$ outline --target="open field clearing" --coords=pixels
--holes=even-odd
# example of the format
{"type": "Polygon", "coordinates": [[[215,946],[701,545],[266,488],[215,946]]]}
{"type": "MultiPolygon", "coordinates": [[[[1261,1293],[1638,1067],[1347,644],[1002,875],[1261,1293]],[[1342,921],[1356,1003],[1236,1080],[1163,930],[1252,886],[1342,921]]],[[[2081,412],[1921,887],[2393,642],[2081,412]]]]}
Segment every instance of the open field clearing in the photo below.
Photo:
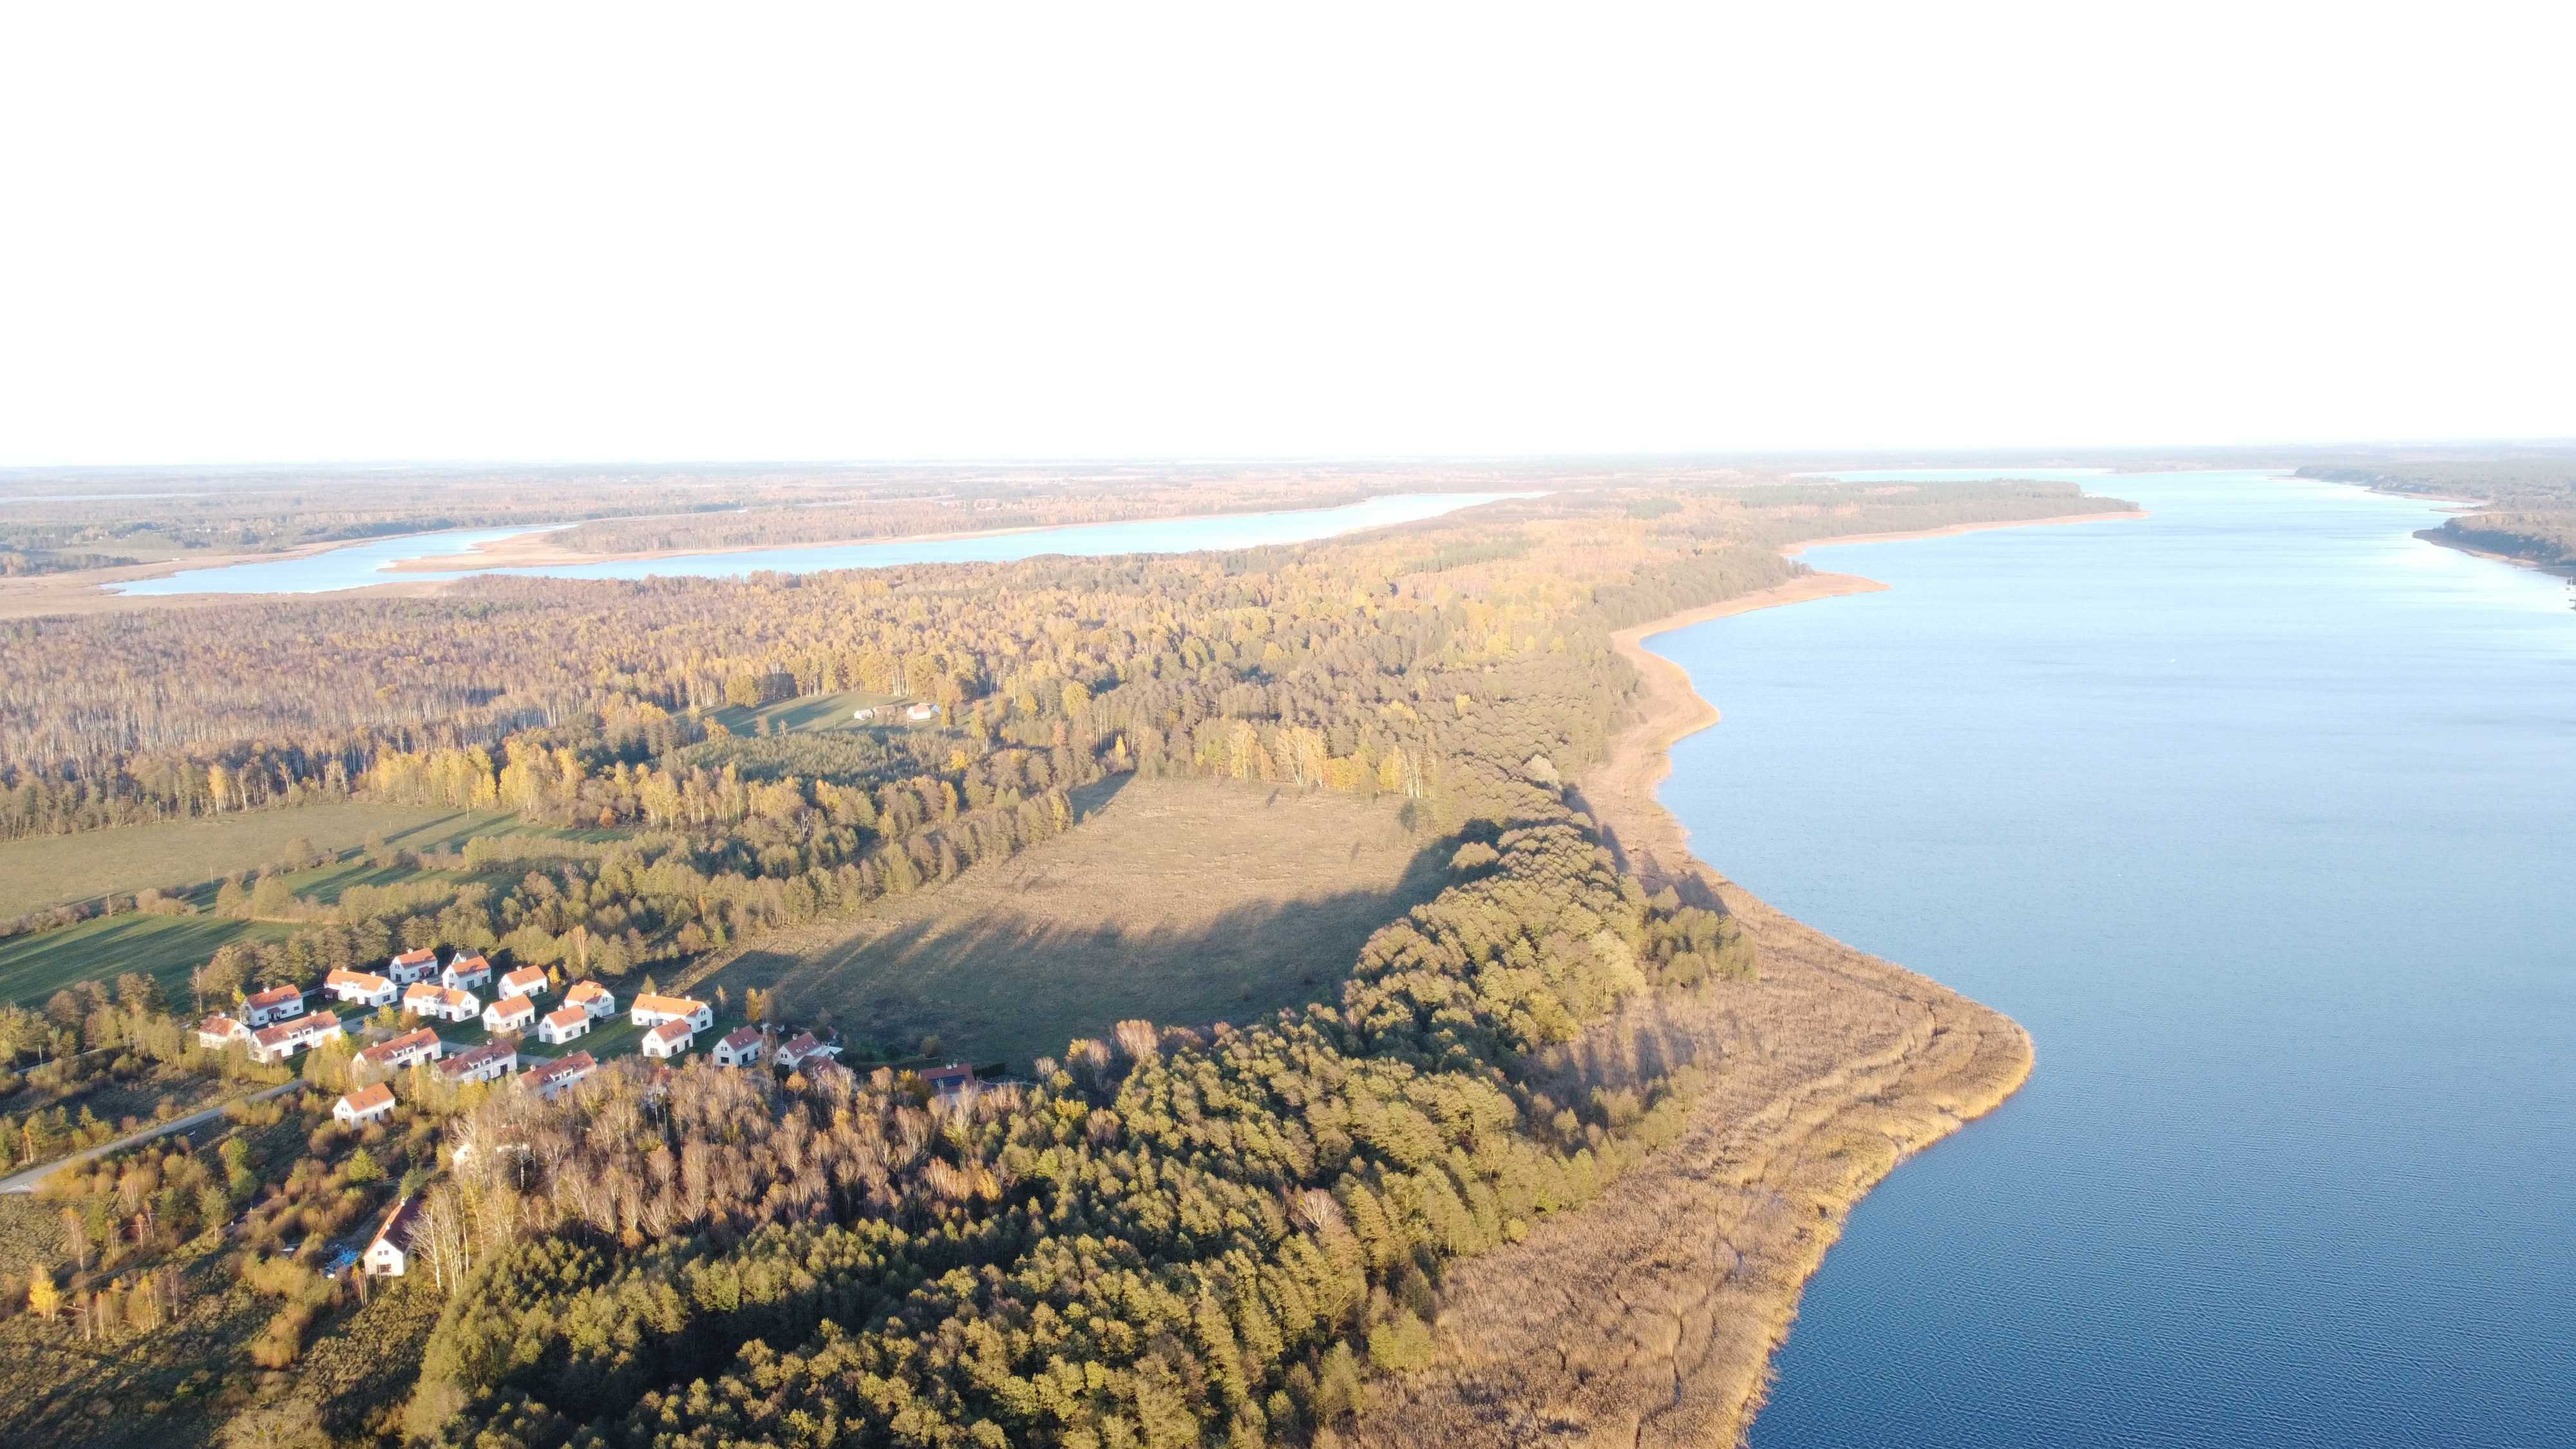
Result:
{"type": "Polygon", "coordinates": [[[721,723],[735,735],[759,735],[765,725],[769,733],[807,732],[837,729],[861,729],[870,727],[853,719],[855,710],[893,704],[897,697],[852,690],[825,694],[802,696],[759,707],[727,706],[707,711],[707,718],[721,723]]]}
{"type": "Polygon", "coordinates": [[[1080,828],[811,942],[775,941],[734,961],[715,977],[738,999],[744,986],[778,987],[784,1016],[829,1021],[855,1039],[909,1051],[925,1034],[939,1037],[940,1054],[1026,1070],[1033,1057],[1060,1053],[1070,1036],[1105,1034],[1117,1020],[1141,1017],[1174,1024],[1239,1021],[1311,998],[1341,980],[1369,933],[1430,896],[1446,881],[1447,848],[1403,831],[1392,803],[1285,788],[1199,781],[1135,780],[1110,793],[1080,828]]]}
{"type": "Polygon", "coordinates": [[[155,978],[177,1010],[190,1002],[189,974],[224,945],[237,940],[283,940],[298,928],[293,924],[249,921],[211,916],[161,916],[130,912],[61,929],[0,940],[0,1002],[38,1006],[58,990],[85,980],[112,980],[121,973],[136,972],[155,978]]]}
{"type": "MultiPolygon", "coordinates": [[[[254,869],[300,835],[324,851],[356,846],[377,832],[392,846],[428,852],[454,852],[471,838],[525,835],[580,841],[610,840],[622,832],[559,830],[524,823],[513,813],[334,804],[199,821],[126,828],[0,845],[0,879],[19,860],[46,850],[123,862],[136,886],[191,878],[179,869],[174,836],[194,845],[235,851],[217,862],[224,871],[254,869]],[[148,859],[170,863],[171,874],[151,875],[133,861],[148,859]],[[336,828],[355,837],[334,845],[324,831],[336,828]],[[121,842],[127,847],[122,856],[105,848],[121,842]]],[[[0,1003],[35,1005],[68,985],[135,972],[155,977],[173,1002],[188,1002],[190,973],[227,943],[283,940],[312,924],[305,921],[230,918],[212,914],[217,890],[195,866],[196,885],[180,898],[198,909],[194,916],[126,912],[0,941],[0,1003]]],[[[431,878],[462,880],[466,875],[406,866],[380,866],[354,854],[285,876],[297,896],[329,906],[351,885],[386,885],[431,878]]],[[[513,864],[500,873],[513,876],[525,866],[513,864]]],[[[69,899],[93,898],[96,889],[69,899]]]]}
{"type": "Polygon", "coordinates": [[[227,871],[253,869],[279,856],[289,842],[301,836],[323,852],[351,849],[380,834],[390,844],[417,849],[450,849],[469,834],[495,833],[493,824],[510,816],[337,800],[289,808],[0,842],[0,917],[113,893],[207,881],[227,871]]]}

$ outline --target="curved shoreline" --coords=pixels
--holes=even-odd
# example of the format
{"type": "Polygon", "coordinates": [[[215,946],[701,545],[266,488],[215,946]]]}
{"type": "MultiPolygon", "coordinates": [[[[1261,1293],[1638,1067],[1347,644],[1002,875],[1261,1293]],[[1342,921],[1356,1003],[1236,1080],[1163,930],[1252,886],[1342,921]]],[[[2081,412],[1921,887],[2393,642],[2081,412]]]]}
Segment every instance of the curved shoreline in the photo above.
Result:
{"type": "MultiPolygon", "coordinates": [[[[1619,630],[1611,644],[1642,676],[1635,713],[1601,765],[1577,781],[1578,798],[1646,887],[1729,909],[1761,951],[1761,979],[1656,1002],[1594,1034],[1601,1046],[1647,1032],[1713,1072],[1682,1136],[1634,1168],[1595,1205],[1540,1221],[1524,1241],[1454,1266],[1439,1293],[1440,1362],[1418,1375],[1374,1381],[1376,1401],[1345,1438],[1364,1444],[1524,1444],[1539,1440],[1668,1445],[1741,1445],[1763,1403],[1806,1284],[1840,1234],[1851,1208],[1901,1162],[2006,1101],[2036,1065],[2030,1035],[2009,1017],[1931,980],[1833,939],[1770,907],[1690,853],[1688,829],[1657,798],[1674,744],[1721,718],[1680,666],[1644,647],[1647,639],[1714,618],[1888,587],[1852,574],[1811,573],[1777,586],[1619,630]]],[[[1867,541],[2143,515],[2107,512],[1872,536],[1867,541]]]]}

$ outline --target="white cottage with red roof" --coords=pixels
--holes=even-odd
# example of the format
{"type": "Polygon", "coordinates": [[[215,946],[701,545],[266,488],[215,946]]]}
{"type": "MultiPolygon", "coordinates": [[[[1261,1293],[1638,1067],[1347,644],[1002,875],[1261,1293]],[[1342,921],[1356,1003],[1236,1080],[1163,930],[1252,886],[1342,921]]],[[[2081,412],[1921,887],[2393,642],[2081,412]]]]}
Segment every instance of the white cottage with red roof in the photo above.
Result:
{"type": "Polygon", "coordinates": [[[693,1032],[712,1029],[714,1017],[712,1007],[701,1000],[650,994],[636,996],[630,1012],[630,1021],[639,1026],[650,1026],[673,1021],[684,1021],[693,1032]]]}
{"type": "Polygon", "coordinates": [[[440,973],[438,982],[443,986],[457,990],[470,990],[485,986],[490,982],[491,968],[486,958],[479,953],[458,952],[440,973]]]}
{"type": "Polygon", "coordinates": [[[719,1066],[734,1067],[751,1067],[759,1062],[767,1040],[757,1028],[745,1026],[721,1038],[711,1053],[713,1059],[719,1066]]]}
{"type": "Polygon", "coordinates": [[[487,1030],[494,1032],[527,1030],[534,1022],[537,1012],[534,1003],[524,996],[510,996],[494,1002],[482,1011],[482,1019],[487,1030]]]}
{"type": "Polygon", "coordinates": [[[361,1050],[358,1055],[361,1062],[388,1072],[398,1071],[425,1062],[435,1062],[442,1054],[445,1045],[432,1029],[423,1027],[361,1050]]]}
{"type": "Polygon", "coordinates": [[[694,1032],[686,1019],[674,1018],[662,1021],[649,1029],[642,1038],[640,1049],[643,1055],[658,1059],[667,1059],[684,1054],[692,1044],[694,1032]]]}
{"type": "Polygon", "coordinates": [[[802,1032],[779,1047],[772,1058],[778,1066],[790,1070],[796,1070],[810,1062],[830,1059],[840,1053],[841,1047],[820,1042],[811,1032],[802,1032]]]}
{"type": "Polygon", "coordinates": [[[569,1089],[594,1071],[597,1064],[588,1051],[576,1051],[527,1073],[523,1080],[540,1098],[548,1100],[569,1089]]]}
{"type": "Polygon", "coordinates": [[[247,996],[240,1017],[254,1030],[282,1020],[303,1014],[305,1007],[304,994],[300,988],[290,985],[282,985],[247,996]]]}
{"type": "Polygon", "coordinates": [[[382,1083],[375,1083],[355,1090],[339,1098],[333,1109],[333,1117],[345,1125],[354,1126],[389,1118],[396,1104],[396,1100],[390,1088],[382,1083]]]}
{"type": "Polygon", "coordinates": [[[406,989],[401,1005],[403,1012],[410,1015],[452,1022],[471,1021],[480,1013],[482,1002],[470,992],[448,988],[424,980],[406,989]]]}
{"type": "Polygon", "coordinates": [[[254,1059],[263,1063],[281,1062],[326,1040],[339,1037],[343,1034],[338,1018],[332,1013],[319,1013],[314,1015],[296,1018],[253,1032],[249,1052],[254,1059]]]}
{"type": "Polygon", "coordinates": [[[439,1062],[436,1070],[452,1083],[491,1082],[505,1076],[515,1067],[517,1059],[516,1049],[506,1042],[489,1042],[439,1062]]]}
{"type": "Polygon", "coordinates": [[[363,1271],[370,1276],[403,1276],[407,1270],[413,1235],[420,1215],[419,1199],[407,1197],[398,1202],[386,1215],[362,1257],[363,1271]]]}
{"type": "Polygon", "coordinates": [[[334,970],[326,974],[323,990],[341,1004],[359,1006],[371,1009],[389,1005],[397,1000],[400,989],[391,979],[372,973],[334,970]]]}

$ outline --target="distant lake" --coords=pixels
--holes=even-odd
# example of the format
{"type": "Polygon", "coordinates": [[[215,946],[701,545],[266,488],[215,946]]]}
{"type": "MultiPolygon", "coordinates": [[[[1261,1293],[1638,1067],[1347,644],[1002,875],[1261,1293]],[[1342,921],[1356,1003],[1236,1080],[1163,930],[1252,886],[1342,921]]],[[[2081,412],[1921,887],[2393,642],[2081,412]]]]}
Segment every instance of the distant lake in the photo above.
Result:
{"type": "Polygon", "coordinates": [[[1049,554],[1087,556],[1227,550],[1293,543],[1430,518],[1480,504],[1536,495],[1524,492],[1390,494],[1335,508],[1142,520],[979,534],[943,539],[904,539],[833,545],[729,550],[641,560],[504,568],[461,566],[453,571],[385,571],[395,562],[461,553],[478,543],[555,530],[522,527],[436,532],[365,542],[309,555],[191,570],[117,586],[114,592],[137,595],[309,593],[358,588],[393,582],[442,581],[483,573],[590,579],[638,579],[651,576],[741,577],[764,570],[791,573],[925,563],[1012,561],[1049,554]]]}
{"type": "Polygon", "coordinates": [[[1939,979],[2023,1021],[2037,1041],[2037,1072],[2019,1097],[1899,1170],[1860,1205],[1807,1293],[1753,1446],[2522,1446],[2576,1443],[2576,724],[2576,622],[2566,581],[2412,539],[2443,516],[2421,502],[2255,473],[2085,476],[2091,490],[2140,501],[2151,518],[1812,549],[1807,561],[1893,588],[1713,621],[1655,639],[1724,717],[1679,747],[1665,795],[1710,863],[1808,924],[1939,979]]]}

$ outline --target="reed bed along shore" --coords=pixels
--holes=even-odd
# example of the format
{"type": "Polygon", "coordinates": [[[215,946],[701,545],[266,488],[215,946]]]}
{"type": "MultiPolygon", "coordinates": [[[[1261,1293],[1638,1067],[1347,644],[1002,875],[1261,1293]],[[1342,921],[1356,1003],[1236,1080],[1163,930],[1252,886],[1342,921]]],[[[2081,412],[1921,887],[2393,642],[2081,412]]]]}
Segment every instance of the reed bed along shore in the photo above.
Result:
{"type": "Polygon", "coordinates": [[[1638,712],[1603,765],[1579,782],[1582,800],[1649,887],[1726,905],[1760,946],[1761,980],[1668,998],[1598,1029],[1577,1050],[1594,1056],[1683,1055],[1711,1073],[1683,1137],[1634,1170],[1594,1206],[1541,1223],[1524,1242],[1455,1266],[1443,1288],[1437,1328],[1443,1356],[1432,1370],[1383,1384],[1351,1437],[1366,1445],[1580,1443],[1727,1445],[1741,1442],[1765,1395],[1772,1356],[1793,1324],[1800,1294],[1860,1197],[1904,1160],[2004,1101],[2027,1077],[2035,1060],[2029,1036],[2009,1018],[1923,977],[1834,940],[1766,906],[1691,854],[1685,829],[1655,798],[1673,743],[1719,719],[1680,668],[1643,647],[1650,636],[1719,616],[1885,587],[1851,575],[1809,574],[1787,584],[1626,630],[1613,641],[1645,678],[1638,712]]]}

